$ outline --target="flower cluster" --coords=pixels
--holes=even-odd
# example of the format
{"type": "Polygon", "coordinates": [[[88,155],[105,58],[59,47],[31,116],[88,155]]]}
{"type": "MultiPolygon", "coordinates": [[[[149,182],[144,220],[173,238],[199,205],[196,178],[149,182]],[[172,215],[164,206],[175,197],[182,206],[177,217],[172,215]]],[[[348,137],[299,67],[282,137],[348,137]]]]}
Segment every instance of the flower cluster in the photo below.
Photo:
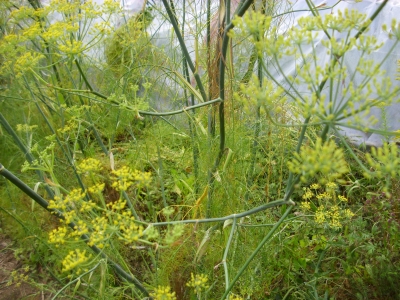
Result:
{"type": "Polygon", "coordinates": [[[137,170],[131,170],[128,166],[124,166],[118,170],[113,170],[111,175],[114,175],[113,180],[112,187],[119,191],[125,191],[134,184],[141,186],[148,186],[151,181],[151,174],[148,172],[141,172],[137,170]]]}
{"type": "MultiPolygon", "coordinates": [[[[249,35],[252,42],[256,43],[257,41],[262,40],[265,34],[270,28],[273,19],[260,11],[250,11],[242,17],[235,17],[232,21],[236,28],[237,28],[245,35],[249,35]]],[[[229,35],[234,36],[233,31],[229,35]]]]}
{"type": "MultiPolygon", "coordinates": [[[[106,42],[105,52],[108,65],[116,75],[120,74],[129,70],[131,72],[135,72],[133,66],[135,66],[139,60],[143,62],[149,61],[152,57],[152,53],[148,35],[145,29],[151,23],[153,16],[147,11],[129,19],[127,23],[116,30],[106,42]]],[[[141,77],[141,73],[132,73],[136,75],[141,77]]]]}
{"type": "Polygon", "coordinates": [[[17,78],[21,77],[23,75],[28,71],[32,70],[33,69],[39,64],[40,60],[44,58],[44,55],[28,51],[25,52],[25,53],[18,57],[14,63],[14,72],[17,78]]]}
{"type": "Polygon", "coordinates": [[[101,171],[102,167],[102,166],[101,162],[97,159],[93,158],[88,158],[84,160],[77,166],[77,168],[79,173],[84,173],[97,172],[101,171]]]}
{"type": "MultiPolygon", "coordinates": [[[[385,143],[382,147],[378,148],[372,148],[371,153],[367,153],[366,156],[367,161],[374,171],[374,175],[378,177],[378,178],[382,178],[386,176],[395,177],[400,176],[400,164],[399,149],[395,142],[390,144],[385,143]]],[[[370,177],[370,174],[365,174],[366,177],[370,177]]]]}
{"type": "Polygon", "coordinates": [[[69,134],[71,133],[78,128],[78,124],[72,120],[68,120],[63,126],[58,129],[57,130],[58,133],[63,134],[69,134]]]}
{"type": "Polygon", "coordinates": [[[96,183],[96,184],[87,188],[88,192],[92,194],[101,194],[105,187],[105,183],[96,183]]]}
{"type": "Polygon", "coordinates": [[[190,287],[194,288],[195,293],[199,293],[204,290],[205,290],[209,287],[207,283],[208,282],[208,278],[207,275],[203,274],[199,274],[193,275],[195,274],[191,273],[191,280],[186,284],[189,288],[190,287]]]}
{"type": "MultiPolygon", "coordinates": [[[[51,142],[45,149],[41,150],[38,144],[34,144],[30,149],[31,153],[35,153],[38,158],[31,162],[25,161],[23,164],[21,171],[24,172],[28,170],[41,170],[50,173],[48,174],[53,175],[54,159],[55,158],[54,153],[55,143],[51,142]]],[[[52,177],[53,182],[46,180],[47,183],[53,186],[57,186],[56,182],[55,184],[56,178],[52,177]]],[[[51,137],[46,137],[50,140],[51,140],[51,137]]]]}
{"type": "MultiPolygon", "coordinates": [[[[104,175],[99,173],[103,170],[103,165],[101,161],[95,158],[87,158],[79,163],[76,167],[78,172],[82,177],[84,183],[88,186],[85,190],[81,189],[73,189],[65,195],[60,193],[49,201],[49,209],[57,210],[63,214],[64,218],[62,226],[53,230],[49,234],[49,243],[55,244],[58,247],[68,242],[76,243],[83,234],[88,237],[87,242],[89,246],[96,246],[101,249],[105,248],[108,244],[111,237],[116,236],[126,244],[130,244],[140,242],[148,242],[142,239],[142,236],[153,240],[158,237],[158,232],[154,227],[149,228],[145,231],[143,226],[136,221],[131,212],[127,207],[127,201],[120,196],[119,200],[107,202],[103,192],[107,183],[102,182],[104,175]],[[72,221],[75,227],[70,228],[72,221]]],[[[137,187],[149,185],[151,177],[150,173],[137,171],[125,166],[117,170],[111,171],[111,186],[123,192],[133,185],[137,187]]],[[[78,274],[81,270],[80,264],[84,262],[83,253],[75,253],[74,256],[70,255],[65,261],[64,271],[69,271],[73,269],[77,269],[78,274]]],[[[182,234],[183,230],[180,226],[172,226],[166,235],[165,243],[169,244],[182,234]]]]}
{"type": "Polygon", "coordinates": [[[88,262],[92,255],[86,255],[86,250],[82,251],[78,249],[77,249],[73,251],[70,251],[68,255],[66,256],[62,262],[63,267],[62,272],[67,272],[73,269],[77,268],[76,270],[76,274],[78,275],[82,273],[82,268],[88,265],[88,262]]]}
{"type": "Polygon", "coordinates": [[[74,189],[70,191],[70,192],[67,196],[63,197],[64,196],[55,196],[53,200],[49,200],[49,204],[48,208],[51,209],[57,209],[62,211],[67,214],[69,210],[76,208],[76,206],[80,204],[86,196],[86,193],[84,192],[80,189],[74,189]]]}
{"type": "Polygon", "coordinates": [[[300,209],[306,213],[314,213],[314,222],[318,225],[336,230],[342,228],[344,222],[352,218],[354,214],[349,208],[345,208],[348,201],[346,197],[342,195],[338,195],[338,188],[336,183],[332,182],[327,182],[323,188],[318,184],[314,184],[307,188],[304,188],[302,199],[305,200],[300,203],[300,209]]]}
{"type": "Polygon", "coordinates": [[[132,216],[130,211],[124,211],[126,212],[122,212],[122,214],[118,214],[116,220],[114,221],[119,227],[119,231],[118,235],[121,240],[125,241],[126,244],[130,244],[134,242],[138,241],[139,238],[143,236],[143,226],[135,224],[135,218],[132,216]]]}
{"type": "Polygon", "coordinates": [[[20,271],[15,270],[10,273],[10,280],[7,281],[6,286],[9,286],[13,284],[16,286],[14,287],[18,287],[24,282],[29,282],[30,279],[28,275],[23,273],[27,273],[29,270],[29,266],[28,266],[23,269],[19,270],[20,271]],[[24,272],[21,272],[22,271],[24,272]]]}
{"type": "Polygon", "coordinates": [[[71,34],[78,31],[79,27],[77,23],[65,22],[57,22],[55,23],[50,25],[45,32],[42,33],[42,37],[46,40],[50,42],[54,42],[61,38],[64,34],[69,33],[71,34]]]}
{"type": "Polygon", "coordinates": [[[56,244],[56,247],[60,247],[58,246],[61,245],[65,243],[65,239],[67,235],[68,231],[67,227],[58,227],[49,233],[49,240],[48,238],[49,243],[56,244]]]}
{"type": "Polygon", "coordinates": [[[16,129],[18,132],[22,132],[27,133],[31,132],[39,126],[35,125],[21,124],[17,124],[16,129]]]}
{"type": "Polygon", "coordinates": [[[315,143],[314,147],[303,146],[300,153],[294,153],[294,159],[288,163],[289,170],[295,174],[300,175],[301,182],[307,182],[309,179],[317,177],[319,182],[322,184],[339,179],[342,175],[348,172],[348,167],[344,155],[343,149],[338,148],[333,140],[323,142],[322,139],[318,138],[315,143]]]}
{"type": "Polygon", "coordinates": [[[177,300],[175,292],[171,292],[171,288],[168,286],[159,286],[149,295],[155,299],[153,300],[177,300]]]}
{"type": "MultiPolygon", "coordinates": [[[[26,5],[21,5],[18,7],[14,5],[7,7],[10,13],[7,19],[10,25],[10,30],[6,30],[4,36],[0,42],[0,55],[6,55],[7,58],[6,63],[0,65],[0,73],[5,74],[12,74],[19,78],[31,70],[38,69],[40,60],[42,68],[47,57],[43,56],[41,52],[42,47],[48,48],[53,55],[76,55],[96,45],[106,34],[106,30],[98,31],[89,39],[85,39],[84,35],[90,31],[86,28],[94,19],[103,18],[105,24],[109,23],[112,14],[120,10],[118,1],[107,0],[101,7],[92,1],[82,1],[52,0],[50,5],[46,5],[36,8],[26,5]],[[30,48],[30,43],[26,42],[32,42],[35,46],[30,48]],[[55,20],[54,15],[60,16],[55,20]],[[80,28],[81,32],[77,34],[80,28]]],[[[50,66],[53,64],[52,60],[47,61],[50,66]]]]}
{"type": "Polygon", "coordinates": [[[287,99],[284,95],[284,91],[281,87],[276,87],[270,80],[264,79],[260,88],[260,84],[256,75],[253,75],[247,84],[240,84],[240,93],[235,93],[235,98],[241,103],[243,103],[243,108],[246,113],[252,113],[251,109],[253,109],[256,107],[261,107],[263,111],[271,116],[279,115],[278,113],[282,110],[281,108],[285,103],[287,99]]]}
{"type": "Polygon", "coordinates": [[[104,216],[100,217],[96,217],[92,219],[91,223],[91,227],[92,229],[90,234],[90,238],[87,245],[92,246],[96,245],[100,249],[104,248],[107,241],[111,236],[113,231],[110,227],[107,219],[104,216]]]}
{"type": "Polygon", "coordinates": [[[73,40],[71,41],[67,41],[63,44],[60,44],[59,46],[59,50],[69,55],[75,55],[80,53],[84,51],[84,46],[82,42],[81,41],[77,41],[73,40]]]}
{"type": "Polygon", "coordinates": [[[244,300],[244,298],[238,295],[232,294],[230,294],[228,300],[244,300]]]}

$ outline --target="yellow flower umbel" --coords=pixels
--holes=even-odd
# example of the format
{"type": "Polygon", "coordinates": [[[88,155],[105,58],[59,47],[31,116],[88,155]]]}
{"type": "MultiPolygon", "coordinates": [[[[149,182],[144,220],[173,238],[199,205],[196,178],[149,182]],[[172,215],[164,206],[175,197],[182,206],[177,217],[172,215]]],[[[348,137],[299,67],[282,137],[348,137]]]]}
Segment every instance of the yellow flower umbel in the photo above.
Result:
{"type": "Polygon", "coordinates": [[[77,168],[79,173],[81,174],[93,172],[97,172],[101,171],[102,167],[101,162],[97,159],[92,158],[88,158],[88,159],[83,160],[78,166],[77,168]]]}
{"type": "Polygon", "coordinates": [[[139,238],[143,236],[143,226],[139,225],[136,225],[135,220],[136,219],[132,216],[130,211],[126,211],[118,215],[116,219],[114,221],[115,225],[118,226],[119,230],[118,234],[120,239],[124,241],[125,241],[126,244],[130,244],[139,240],[139,238]]]}
{"type": "Polygon", "coordinates": [[[320,186],[316,184],[311,185],[310,188],[305,188],[305,192],[302,199],[307,200],[300,203],[300,207],[301,211],[308,214],[314,212],[314,221],[316,225],[325,228],[330,228],[334,230],[338,230],[342,228],[344,222],[349,220],[355,215],[352,211],[346,207],[348,201],[346,197],[342,195],[337,195],[337,191],[338,187],[336,183],[332,182],[328,182],[325,186],[325,190],[321,190],[320,186]]]}
{"type": "Polygon", "coordinates": [[[74,189],[69,192],[69,194],[64,197],[60,196],[55,196],[53,200],[49,200],[48,209],[53,209],[60,210],[64,215],[66,225],[71,222],[76,221],[77,213],[77,208],[81,207],[85,211],[89,210],[94,206],[93,202],[85,202],[86,193],[79,189],[74,189]]]}
{"type": "MultiPolygon", "coordinates": [[[[389,144],[385,143],[382,148],[371,148],[371,154],[369,153],[366,154],[366,158],[371,167],[375,170],[374,175],[379,178],[382,178],[386,176],[393,177],[398,177],[400,174],[400,162],[399,151],[398,146],[394,143],[389,144]]],[[[365,176],[369,177],[369,173],[365,176]]]]}
{"type": "Polygon", "coordinates": [[[78,275],[82,273],[82,268],[86,267],[88,264],[87,265],[88,260],[92,257],[90,256],[92,255],[86,256],[86,250],[82,251],[78,249],[74,250],[76,251],[70,251],[69,253],[62,262],[63,267],[62,272],[67,272],[77,268],[78,269],[74,272],[78,275]]]}
{"type": "Polygon", "coordinates": [[[56,247],[60,247],[58,246],[65,243],[65,239],[67,235],[68,229],[65,227],[60,227],[55,229],[49,233],[49,243],[57,244],[56,245],[56,247]]]}
{"type": "Polygon", "coordinates": [[[294,159],[288,163],[289,170],[295,174],[300,175],[301,182],[306,182],[311,178],[318,177],[319,184],[325,184],[328,182],[337,180],[344,174],[348,172],[347,162],[345,161],[343,150],[337,147],[333,140],[323,142],[322,139],[318,138],[315,143],[314,147],[303,146],[300,153],[294,153],[294,159]]]}
{"type": "Polygon", "coordinates": [[[177,300],[175,292],[171,292],[171,288],[168,286],[158,286],[154,291],[153,293],[150,293],[150,296],[154,298],[154,300],[177,300]]]}
{"type": "Polygon", "coordinates": [[[107,219],[104,217],[97,217],[93,219],[92,218],[91,224],[92,232],[91,230],[90,237],[88,244],[89,246],[93,246],[95,245],[101,249],[104,248],[105,244],[110,237],[112,233],[112,231],[108,230],[109,226],[107,219]]]}
{"type": "Polygon", "coordinates": [[[232,294],[231,294],[228,299],[229,300],[244,300],[244,298],[238,295],[232,294]]]}
{"type": "Polygon", "coordinates": [[[195,274],[191,273],[191,279],[186,285],[193,288],[196,294],[201,292],[201,291],[205,290],[209,287],[207,283],[208,279],[207,275],[203,274],[199,274],[193,275],[195,274]]]}
{"type": "Polygon", "coordinates": [[[114,176],[112,186],[116,189],[120,191],[125,191],[135,183],[140,186],[146,186],[150,184],[151,180],[151,176],[149,172],[141,172],[137,170],[131,170],[128,166],[124,166],[117,170],[113,170],[112,173],[114,176]]]}

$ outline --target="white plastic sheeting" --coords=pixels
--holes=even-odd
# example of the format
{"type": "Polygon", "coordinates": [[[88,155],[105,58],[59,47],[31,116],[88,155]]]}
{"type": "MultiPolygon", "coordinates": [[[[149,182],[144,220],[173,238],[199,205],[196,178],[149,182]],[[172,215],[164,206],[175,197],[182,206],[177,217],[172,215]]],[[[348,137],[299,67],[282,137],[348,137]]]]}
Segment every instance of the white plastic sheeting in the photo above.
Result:
{"type": "MultiPolygon", "coordinates": [[[[394,41],[388,39],[387,34],[383,32],[382,25],[387,24],[390,29],[391,19],[398,19],[400,15],[400,0],[390,0],[371,25],[368,34],[376,36],[385,46],[370,54],[369,58],[379,62],[387,55],[393,45],[394,41]]],[[[206,0],[186,0],[186,8],[185,39],[189,52],[194,57],[194,48],[196,40],[204,43],[205,29],[199,29],[206,19],[206,0]]],[[[179,45],[176,39],[172,39],[173,31],[170,22],[165,19],[165,12],[161,0],[148,0],[151,4],[157,8],[154,12],[155,18],[148,30],[152,38],[154,45],[163,47],[167,53],[179,51],[179,45]]],[[[339,10],[343,11],[347,9],[351,10],[355,9],[370,16],[374,13],[382,1],[378,0],[348,1],[326,0],[313,0],[314,6],[324,8],[335,6],[332,8],[319,10],[321,15],[334,14],[339,10]]],[[[400,130],[400,103],[390,103],[383,112],[381,108],[375,108],[371,110],[371,114],[381,121],[376,124],[363,124],[373,129],[400,130]]],[[[378,134],[370,134],[347,128],[341,128],[343,135],[347,136],[354,144],[359,145],[364,143],[369,146],[381,146],[383,137],[378,134]]],[[[146,0],[119,0],[126,16],[119,16],[116,22],[116,26],[131,16],[141,11],[146,4],[146,0]]],[[[292,5],[291,9],[292,13],[290,24],[286,24],[287,28],[282,28],[283,32],[292,26],[296,26],[297,19],[311,14],[305,0],[291,1],[292,5]]],[[[400,47],[396,47],[381,66],[386,71],[386,75],[393,79],[394,84],[399,84],[394,80],[397,76],[397,62],[400,58],[400,47]]],[[[359,59],[359,52],[351,50],[345,57],[345,63],[349,71],[354,70],[359,59]]],[[[322,66],[329,60],[325,47],[321,46],[320,40],[316,42],[317,55],[322,66]]],[[[286,75],[295,75],[296,67],[294,60],[285,60],[282,65],[286,75]]],[[[180,21],[184,2],[180,0],[173,1],[180,21]]],[[[275,76],[278,81],[283,79],[279,73],[271,69],[271,73],[275,76]]],[[[355,86],[362,81],[361,77],[356,76],[352,79],[355,86]]],[[[214,0],[212,4],[214,12],[220,1],[214,0]]],[[[236,6],[239,0],[232,0],[232,11],[236,6]]],[[[343,85],[347,87],[350,79],[349,75],[343,85]]],[[[93,0],[98,4],[102,4],[104,0],[93,0]]],[[[298,90],[306,92],[306,88],[300,86],[298,90]]],[[[47,5],[50,0],[43,0],[43,4],[47,5]]],[[[243,73],[247,65],[242,65],[243,73]]],[[[320,34],[320,39],[325,38],[320,34]]]]}
{"type": "MultiPolygon", "coordinates": [[[[388,38],[388,34],[382,31],[382,27],[385,23],[390,28],[392,19],[398,19],[400,15],[400,0],[390,0],[371,25],[367,34],[375,36],[378,40],[384,44],[382,48],[371,53],[367,58],[372,59],[376,62],[381,62],[384,57],[388,56],[381,66],[382,69],[386,71],[386,75],[393,80],[393,85],[398,85],[400,82],[394,81],[398,74],[397,62],[400,58],[400,47],[396,46],[389,56],[388,53],[394,45],[395,41],[388,38]]],[[[388,103],[388,106],[384,109],[376,107],[371,109],[370,115],[365,118],[362,125],[373,129],[394,131],[400,129],[400,103],[388,103]],[[369,116],[373,116],[380,121],[376,124],[368,124],[367,120],[369,116]]],[[[334,14],[339,10],[343,11],[346,9],[352,10],[354,9],[366,14],[369,17],[374,13],[382,1],[370,0],[363,0],[362,2],[350,1],[342,1],[332,9],[320,10],[322,16],[326,14],[334,14]]],[[[368,146],[381,146],[384,139],[381,135],[372,133],[367,133],[349,128],[341,128],[342,134],[346,136],[356,145],[364,144],[368,146]]],[[[344,57],[346,67],[350,73],[354,72],[359,59],[360,52],[356,50],[350,50],[344,57]]],[[[305,1],[297,1],[293,7],[293,11],[299,11],[293,13],[295,18],[293,24],[296,24],[296,20],[301,17],[311,15],[311,13],[303,10],[307,10],[307,5],[305,1]]],[[[329,58],[324,47],[317,41],[316,53],[323,67],[329,58]]],[[[291,61],[284,64],[284,73],[294,75],[295,71],[295,64],[291,61]]],[[[315,6],[329,7],[339,2],[335,0],[322,1],[314,1],[315,6]]],[[[352,80],[353,84],[357,87],[361,82],[363,77],[357,74],[352,80]]],[[[341,83],[345,88],[349,85],[351,77],[349,76],[341,83]]],[[[322,34],[319,39],[326,38],[322,34]]],[[[302,91],[302,86],[298,88],[302,91]]]]}
{"type": "MultiPolygon", "coordinates": [[[[400,0],[390,0],[371,25],[367,34],[374,36],[385,45],[378,50],[371,53],[368,58],[380,62],[387,56],[395,41],[389,39],[387,33],[383,32],[382,27],[385,23],[390,29],[391,19],[398,19],[400,15],[400,0]]],[[[389,103],[385,109],[376,107],[371,109],[370,115],[365,117],[363,127],[368,127],[373,129],[394,131],[400,129],[400,103],[389,103]],[[374,116],[379,122],[375,124],[368,124],[368,116],[374,116]]],[[[382,1],[378,0],[348,1],[326,0],[317,0],[312,2],[317,6],[321,8],[320,13],[322,16],[326,14],[335,14],[339,10],[344,11],[345,9],[358,11],[364,13],[369,17],[374,13],[382,1]]],[[[368,146],[381,146],[384,139],[381,135],[374,133],[367,133],[354,129],[343,127],[341,130],[342,134],[346,136],[356,145],[365,144],[368,146]]],[[[154,35],[156,44],[165,46],[168,44],[173,48],[178,46],[176,41],[171,44],[171,36],[172,28],[170,22],[157,18],[150,30],[158,32],[154,35]]],[[[400,47],[396,47],[386,59],[380,67],[386,71],[386,76],[393,79],[394,84],[398,84],[395,80],[398,71],[397,62],[400,58],[400,47]]],[[[287,24],[288,28],[282,28],[283,32],[291,26],[296,26],[297,20],[301,17],[311,15],[306,2],[301,0],[292,1],[292,19],[291,24],[287,24]]],[[[353,50],[345,54],[345,64],[350,73],[354,71],[359,60],[360,52],[353,50]]],[[[205,20],[205,13],[206,1],[197,0],[188,2],[196,3],[200,8],[197,12],[198,15],[193,17],[187,16],[188,29],[189,33],[192,24],[195,19],[205,20]]],[[[326,48],[321,45],[320,40],[326,37],[320,35],[319,40],[315,41],[317,51],[317,55],[322,67],[328,61],[329,57],[326,53],[326,48]]],[[[283,68],[286,75],[295,75],[296,71],[296,66],[293,60],[288,60],[283,63],[283,68]]],[[[143,6],[143,0],[124,0],[126,11],[130,8],[137,8],[143,6]]],[[[204,35],[204,30],[202,35],[195,37],[189,34],[185,36],[190,53],[193,53],[194,39],[203,39],[204,35]]],[[[355,86],[361,83],[363,76],[357,75],[351,79],[355,86]]],[[[271,72],[278,81],[284,81],[282,76],[271,68],[271,72]]],[[[174,1],[178,13],[182,11],[182,5],[183,1],[174,1]]],[[[344,87],[349,85],[351,76],[349,76],[341,83],[344,87]]],[[[151,1],[151,3],[158,5],[162,11],[162,5],[160,0],[151,1]]],[[[301,86],[297,88],[306,94],[306,88],[301,86]]],[[[233,1],[232,6],[235,9],[238,1],[233,1]]],[[[214,8],[220,1],[213,1],[214,8]]],[[[191,6],[186,6],[192,9],[197,5],[191,6]]]]}

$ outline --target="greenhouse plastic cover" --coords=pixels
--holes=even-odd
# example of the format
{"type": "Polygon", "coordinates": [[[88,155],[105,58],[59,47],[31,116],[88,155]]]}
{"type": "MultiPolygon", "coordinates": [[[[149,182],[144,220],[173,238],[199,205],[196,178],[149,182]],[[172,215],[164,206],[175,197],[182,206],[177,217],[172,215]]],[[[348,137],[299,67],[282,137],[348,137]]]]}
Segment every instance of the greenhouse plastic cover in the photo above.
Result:
{"type": "MultiPolygon", "coordinates": [[[[387,56],[394,43],[382,29],[382,25],[387,24],[389,29],[392,20],[397,19],[400,14],[400,0],[390,0],[389,2],[370,26],[368,34],[376,37],[378,41],[384,43],[384,46],[378,50],[371,53],[368,58],[373,59],[377,62],[381,62],[383,57],[387,56]]],[[[351,10],[355,9],[371,17],[383,0],[363,0],[362,2],[356,1],[319,0],[313,2],[315,6],[320,8],[319,12],[322,16],[325,14],[333,14],[339,10],[343,11],[347,9],[351,10]]],[[[377,124],[362,124],[365,126],[374,129],[382,129],[393,131],[400,129],[400,103],[389,103],[383,114],[382,108],[373,108],[369,114],[376,117],[379,121],[377,124]]],[[[178,44],[171,45],[171,36],[172,28],[171,24],[158,16],[156,16],[152,24],[149,28],[150,33],[153,38],[153,43],[157,46],[162,46],[167,51],[168,46],[175,50],[178,44]]],[[[381,146],[383,142],[383,136],[373,133],[366,133],[354,129],[346,128],[341,128],[343,135],[348,137],[355,145],[364,144],[368,146],[381,146]]],[[[400,58],[400,47],[396,47],[382,64],[382,69],[386,70],[386,76],[393,78],[393,85],[399,84],[394,80],[398,75],[398,69],[397,62],[400,58]]],[[[308,7],[306,1],[300,0],[296,1],[291,1],[292,5],[291,22],[285,26],[289,28],[297,23],[296,20],[301,17],[311,15],[308,7]]],[[[140,12],[146,4],[146,0],[121,0],[121,6],[126,14],[125,19],[130,16],[140,12]]],[[[346,66],[349,72],[355,68],[359,58],[359,52],[353,51],[346,53],[345,60],[346,66]]],[[[288,59],[282,63],[282,67],[286,75],[295,75],[296,70],[296,66],[293,59],[288,59]]],[[[322,66],[330,59],[326,53],[326,48],[321,45],[320,41],[316,41],[317,56],[319,57],[322,66]]],[[[185,38],[190,53],[193,53],[194,41],[194,37],[186,33],[185,38]]],[[[174,2],[178,15],[182,8],[184,1],[176,0],[174,2]]],[[[278,81],[284,81],[282,76],[272,68],[270,71],[278,81]]],[[[159,6],[161,11],[163,9],[161,0],[148,0],[154,5],[159,6]]],[[[206,4],[206,0],[192,0],[205,9],[206,4]]],[[[362,79],[356,76],[352,79],[356,87],[362,79]]],[[[232,0],[232,11],[236,6],[239,0],[232,0]]],[[[348,87],[350,75],[348,76],[344,85],[348,87]]],[[[201,11],[200,19],[205,18],[205,12],[201,11]]],[[[305,93],[307,92],[305,88],[300,86],[299,90],[305,93]]],[[[219,1],[213,1],[214,10],[218,4],[219,1]]],[[[187,24],[191,23],[190,16],[187,16],[187,24]]],[[[95,0],[98,4],[102,4],[104,0],[95,0]]],[[[47,5],[49,0],[45,0],[42,3],[47,5]]],[[[247,66],[243,65],[244,71],[247,66]]],[[[283,31],[288,30],[283,27],[283,31]]],[[[321,40],[324,35],[320,35],[321,40]]],[[[120,21],[115,24],[121,24],[120,21]]],[[[365,120],[367,123],[368,116],[365,120]]]]}
{"type": "MultiPolygon", "coordinates": [[[[371,53],[367,58],[380,62],[388,53],[394,45],[394,40],[388,39],[388,34],[383,31],[382,25],[387,24],[389,29],[392,20],[397,19],[400,15],[400,0],[391,0],[388,3],[371,25],[367,34],[375,36],[379,42],[384,43],[383,47],[378,50],[371,53]]],[[[381,108],[373,108],[370,113],[380,121],[376,124],[365,124],[365,126],[375,129],[383,129],[393,131],[400,129],[400,103],[390,103],[385,109],[384,114],[381,108]]],[[[365,0],[361,2],[351,1],[342,1],[332,9],[324,10],[319,11],[321,15],[333,13],[339,10],[344,11],[346,8],[350,10],[355,9],[370,16],[374,13],[382,1],[370,0],[365,0]]],[[[383,142],[383,137],[378,134],[370,134],[348,128],[342,128],[342,134],[346,136],[356,145],[365,144],[368,146],[381,146],[383,142]]],[[[400,84],[394,79],[399,76],[397,62],[400,58],[400,47],[396,46],[392,52],[383,63],[381,68],[386,71],[386,76],[392,79],[393,85],[400,84]]],[[[359,59],[359,52],[354,50],[346,53],[345,60],[346,67],[350,71],[354,70],[359,59]]],[[[307,9],[306,1],[297,1],[293,8],[294,11],[298,10],[307,9]]],[[[317,7],[326,4],[327,7],[334,5],[338,1],[313,1],[317,7]]],[[[326,48],[321,46],[316,48],[320,51],[317,55],[328,60],[328,55],[326,55],[326,48]]],[[[289,64],[285,68],[285,74],[294,74],[294,63],[289,64]]],[[[302,16],[310,15],[310,12],[299,12],[294,14],[296,19],[302,16]]],[[[352,80],[356,87],[361,80],[360,76],[357,76],[352,80]]],[[[343,85],[348,86],[350,78],[349,75],[343,85]]]]}
{"type": "MultiPolygon", "coordinates": [[[[400,0],[390,0],[389,2],[370,26],[368,34],[376,37],[378,41],[384,43],[383,47],[369,55],[369,58],[379,62],[388,54],[394,43],[382,29],[382,25],[387,24],[389,28],[392,20],[397,19],[400,14],[400,0]]],[[[321,8],[320,15],[336,13],[339,10],[344,11],[346,8],[350,10],[355,9],[365,14],[369,17],[374,13],[382,1],[375,0],[353,1],[346,1],[329,0],[325,1],[313,1],[314,5],[321,8]]],[[[364,127],[393,131],[400,129],[400,103],[391,103],[386,107],[384,112],[379,108],[372,108],[370,114],[379,121],[375,124],[368,124],[368,115],[365,119],[364,127]]],[[[349,138],[356,145],[364,144],[368,146],[381,146],[383,142],[383,136],[373,133],[365,133],[361,131],[345,127],[341,127],[341,133],[349,138]]],[[[383,63],[381,67],[386,71],[386,76],[393,79],[394,84],[398,84],[394,80],[398,74],[397,62],[400,58],[400,47],[396,47],[383,63]]],[[[289,26],[295,25],[298,18],[311,14],[305,1],[300,0],[298,1],[292,1],[293,20],[289,26]]],[[[167,23],[162,24],[157,24],[159,41],[155,44],[163,44],[163,41],[170,41],[171,26],[167,23]]],[[[346,66],[350,72],[355,69],[358,59],[359,52],[355,51],[351,51],[345,55],[345,62],[346,66]]],[[[326,48],[316,42],[317,55],[320,59],[320,64],[325,65],[329,57],[326,53],[326,48]]],[[[296,67],[292,59],[283,63],[284,74],[293,76],[296,71],[296,67]]],[[[129,11],[130,8],[134,10],[143,6],[143,0],[125,0],[125,9],[129,11]]],[[[357,85],[363,79],[356,75],[353,79],[353,84],[357,85]]],[[[274,74],[274,70],[271,70],[272,75],[279,81],[284,79],[278,73],[274,74]]],[[[175,1],[179,13],[183,1],[175,1]]],[[[350,75],[342,85],[348,86],[350,75]]],[[[192,40],[188,40],[189,51],[193,44],[192,40]]],[[[232,8],[234,8],[238,1],[232,1],[232,8]]],[[[302,92],[302,86],[298,89],[302,92]]],[[[152,3],[162,2],[159,0],[152,3]]]]}

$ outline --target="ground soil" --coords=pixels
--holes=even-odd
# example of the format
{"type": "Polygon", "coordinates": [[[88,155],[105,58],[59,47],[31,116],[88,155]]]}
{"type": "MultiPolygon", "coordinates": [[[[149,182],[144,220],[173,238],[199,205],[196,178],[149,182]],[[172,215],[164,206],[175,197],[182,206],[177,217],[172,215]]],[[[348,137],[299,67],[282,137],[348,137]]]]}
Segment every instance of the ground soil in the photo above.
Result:
{"type": "Polygon", "coordinates": [[[15,251],[17,249],[15,243],[10,238],[3,234],[0,234],[0,300],[15,300],[19,299],[40,300],[44,300],[51,299],[51,294],[40,289],[41,283],[35,284],[35,280],[32,272],[27,271],[23,263],[16,258],[15,251]],[[19,280],[21,275],[27,278],[27,280],[19,280]],[[17,277],[12,275],[12,271],[16,271],[17,277]]]}

